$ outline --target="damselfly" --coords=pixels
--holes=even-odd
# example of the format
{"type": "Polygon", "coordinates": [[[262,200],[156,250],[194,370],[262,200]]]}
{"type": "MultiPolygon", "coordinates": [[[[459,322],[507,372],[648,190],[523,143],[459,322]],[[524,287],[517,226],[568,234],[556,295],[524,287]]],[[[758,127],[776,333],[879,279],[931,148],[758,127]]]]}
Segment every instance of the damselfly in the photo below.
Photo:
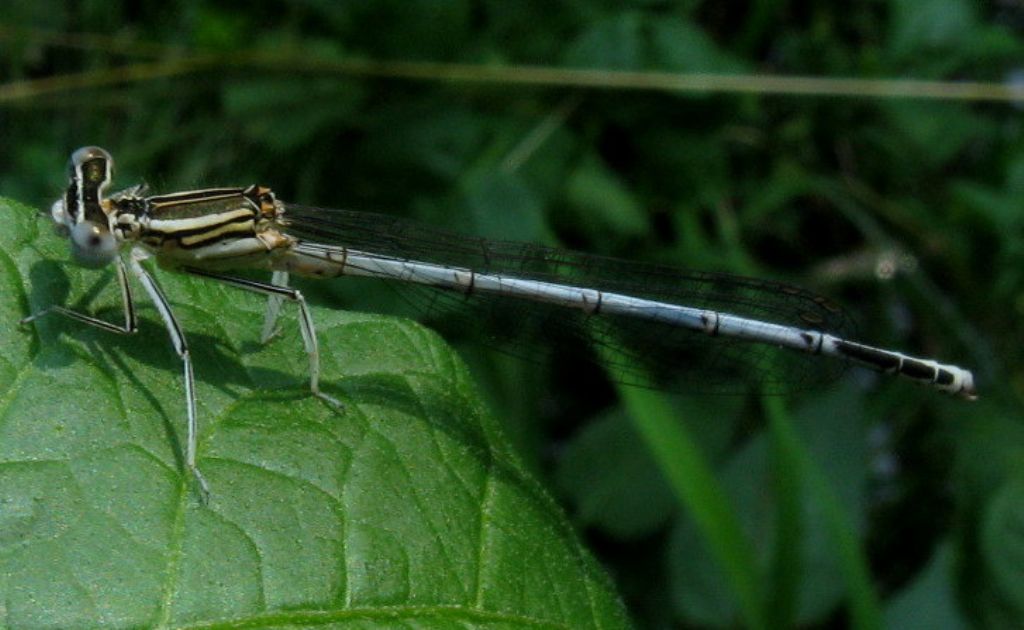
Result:
{"type": "Polygon", "coordinates": [[[297,305],[301,335],[308,356],[311,393],[335,408],[342,404],[321,390],[318,344],[313,318],[302,293],[288,286],[289,274],[312,277],[361,276],[392,280],[414,289],[409,296],[429,313],[477,309],[506,319],[512,328],[539,321],[548,332],[587,341],[617,380],[640,385],[721,391],[736,382],[755,383],[761,391],[792,390],[832,377],[851,362],[909,378],[939,390],[967,398],[976,396],[971,371],[851,341],[846,338],[849,318],[829,300],[792,286],[727,275],[693,272],[530,245],[461,236],[383,215],[301,206],[281,202],[267,187],[217,188],[149,196],[141,186],[104,196],[113,176],[113,161],[107,150],[86,146],[71,155],[67,193],[50,208],[57,230],[68,237],[74,262],[91,268],[114,264],[125,316],[120,326],[56,304],[21,320],[24,324],[52,312],[116,333],[136,332],[136,314],[128,277],[133,274],[155,304],[183,366],[187,422],[185,464],[205,499],[209,489],[196,464],[197,424],[193,371],[188,344],[167,298],[142,262],[154,257],[161,267],[269,296],[262,334],[264,342],[273,335],[280,307],[285,299],[297,305]],[[231,269],[263,269],[273,272],[269,284],[224,274],[231,269]]]}

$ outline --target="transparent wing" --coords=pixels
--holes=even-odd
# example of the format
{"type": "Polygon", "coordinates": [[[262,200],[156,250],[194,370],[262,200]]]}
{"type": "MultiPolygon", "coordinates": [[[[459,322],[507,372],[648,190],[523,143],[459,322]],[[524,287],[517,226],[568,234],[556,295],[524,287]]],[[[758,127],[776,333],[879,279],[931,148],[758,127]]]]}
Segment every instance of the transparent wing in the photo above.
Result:
{"type": "MultiPolygon", "coordinates": [[[[846,367],[843,362],[764,344],[706,334],[672,325],[617,315],[588,315],[581,310],[476,292],[468,296],[461,292],[393,281],[394,288],[433,326],[449,331],[481,330],[495,346],[518,357],[539,360],[566,347],[585,348],[582,359],[602,364],[613,379],[628,384],[674,390],[732,394],[756,385],[762,391],[781,393],[814,387],[838,377],[846,367]]],[[[392,216],[344,210],[288,205],[281,225],[289,234],[306,241],[343,246],[388,257],[467,268],[475,271],[567,284],[728,313],[754,319],[826,332],[850,339],[853,322],[843,310],[827,299],[791,285],[724,274],[687,271],[660,265],[627,261],[517,242],[497,241],[462,235],[392,216]]]]}

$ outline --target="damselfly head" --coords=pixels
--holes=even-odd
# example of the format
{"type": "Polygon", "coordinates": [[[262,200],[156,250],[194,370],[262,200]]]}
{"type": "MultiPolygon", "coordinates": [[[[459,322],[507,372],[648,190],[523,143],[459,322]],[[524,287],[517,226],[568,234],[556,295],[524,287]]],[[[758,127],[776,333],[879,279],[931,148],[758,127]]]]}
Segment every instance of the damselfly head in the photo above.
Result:
{"type": "Polygon", "coordinates": [[[68,184],[64,197],[56,201],[51,208],[51,216],[57,227],[58,234],[69,237],[73,256],[78,264],[89,267],[101,267],[111,262],[117,255],[117,241],[111,232],[108,211],[109,202],[103,198],[103,192],[112,180],[113,170],[113,160],[107,151],[99,147],[91,146],[77,149],[68,161],[68,184]]]}

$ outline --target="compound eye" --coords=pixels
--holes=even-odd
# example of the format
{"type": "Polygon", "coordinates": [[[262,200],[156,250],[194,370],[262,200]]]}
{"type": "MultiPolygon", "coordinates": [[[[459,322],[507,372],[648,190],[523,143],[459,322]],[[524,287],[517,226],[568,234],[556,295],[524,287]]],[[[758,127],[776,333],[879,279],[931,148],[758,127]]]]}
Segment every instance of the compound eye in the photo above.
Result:
{"type": "Polygon", "coordinates": [[[87,197],[99,199],[99,192],[107,186],[113,177],[113,160],[109,153],[100,147],[91,146],[81,148],[75,151],[69,160],[68,168],[70,180],[85,191],[87,197]]]}
{"type": "Polygon", "coordinates": [[[77,263],[83,266],[95,268],[104,266],[110,263],[117,255],[117,243],[115,237],[106,229],[91,221],[83,221],[72,227],[70,233],[70,238],[72,249],[72,253],[77,263]]]}
{"type": "Polygon", "coordinates": [[[104,166],[109,165],[112,171],[113,165],[113,161],[109,152],[102,148],[97,146],[87,146],[78,149],[71,154],[68,165],[69,171],[72,175],[77,168],[87,163],[97,161],[104,161],[104,166]]]}

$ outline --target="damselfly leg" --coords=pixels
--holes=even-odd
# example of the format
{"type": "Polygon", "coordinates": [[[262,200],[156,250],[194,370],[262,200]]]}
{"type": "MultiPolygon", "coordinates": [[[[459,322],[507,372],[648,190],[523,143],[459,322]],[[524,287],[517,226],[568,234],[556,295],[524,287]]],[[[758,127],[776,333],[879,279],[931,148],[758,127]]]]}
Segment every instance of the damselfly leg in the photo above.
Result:
{"type": "MultiPolygon", "coordinates": [[[[200,491],[200,498],[205,504],[210,496],[208,486],[196,463],[196,456],[198,433],[193,369],[187,342],[166,298],[156,282],[133,255],[129,262],[132,272],[144,287],[159,312],[171,338],[172,345],[182,361],[185,389],[187,416],[187,433],[185,455],[186,467],[195,480],[200,491]]],[[[24,325],[51,313],[58,314],[74,320],[110,332],[127,335],[137,333],[137,321],[134,301],[127,275],[126,265],[123,259],[118,256],[115,267],[122,300],[125,323],[120,326],[87,314],[73,310],[61,305],[53,305],[22,319],[20,323],[24,325]]]]}
{"type": "Polygon", "coordinates": [[[174,348],[180,359],[182,360],[187,412],[187,430],[185,464],[197,483],[204,503],[208,502],[209,496],[208,486],[196,463],[198,432],[194,378],[191,357],[186,339],[166,297],[156,282],[141,264],[134,252],[130,259],[131,270],[147,292],[164,322],[174,348]]]}
{"type": "MultiPolygon", "coordinates": [[[[278,334],[280,330],[276,325],[283,299],[279,294],[273,294],[268,296],[263,326],[261,334],[261,343],[266,344],[278,334]]],[[[288,272],[275,270],[272,275],[271,284],[276,286],[285,287],[289,286],[289,276],[288,272]]]]}
{"type": "Polygon", "coordinates": [[[24,325],[51,313],[59,314],[69,318],[107,331],[122,334],[131,334],[137,332],[137,325],[133,299],[124,262],[118,257],[115,271],[122,299],[123,312],[125,320],[122,326],[70,309],[62,305],[52,305],[28,316],[19,321],[19,325],[24,325]]]}
{"type": "MultiPolygon", "coordinates": [[[[268,296],[268,311],[266,323],[272,331],[276,320],[276,312],[273,319],[270,318],[270,310],[276,306],[275,311],[279,309],[281,299],[294,302],[298,306],[300,330],[306,352],[309,358],[310,388],[314,396],[337,408],[344,407],[341,402],[321,391],[319,383],[320,367],[319,347],[313,319],[303,296],[299,291],[291,288],[208,272],[200,269],[185,267],[183,271],[196,276],[218,281],[230,286],[268,296]]],[[[275,274],[275,279],[287,282],[287,273],[282,275],[275,274]]],[[[263,332],[267,331],[266,325],[263,332]]]]}

